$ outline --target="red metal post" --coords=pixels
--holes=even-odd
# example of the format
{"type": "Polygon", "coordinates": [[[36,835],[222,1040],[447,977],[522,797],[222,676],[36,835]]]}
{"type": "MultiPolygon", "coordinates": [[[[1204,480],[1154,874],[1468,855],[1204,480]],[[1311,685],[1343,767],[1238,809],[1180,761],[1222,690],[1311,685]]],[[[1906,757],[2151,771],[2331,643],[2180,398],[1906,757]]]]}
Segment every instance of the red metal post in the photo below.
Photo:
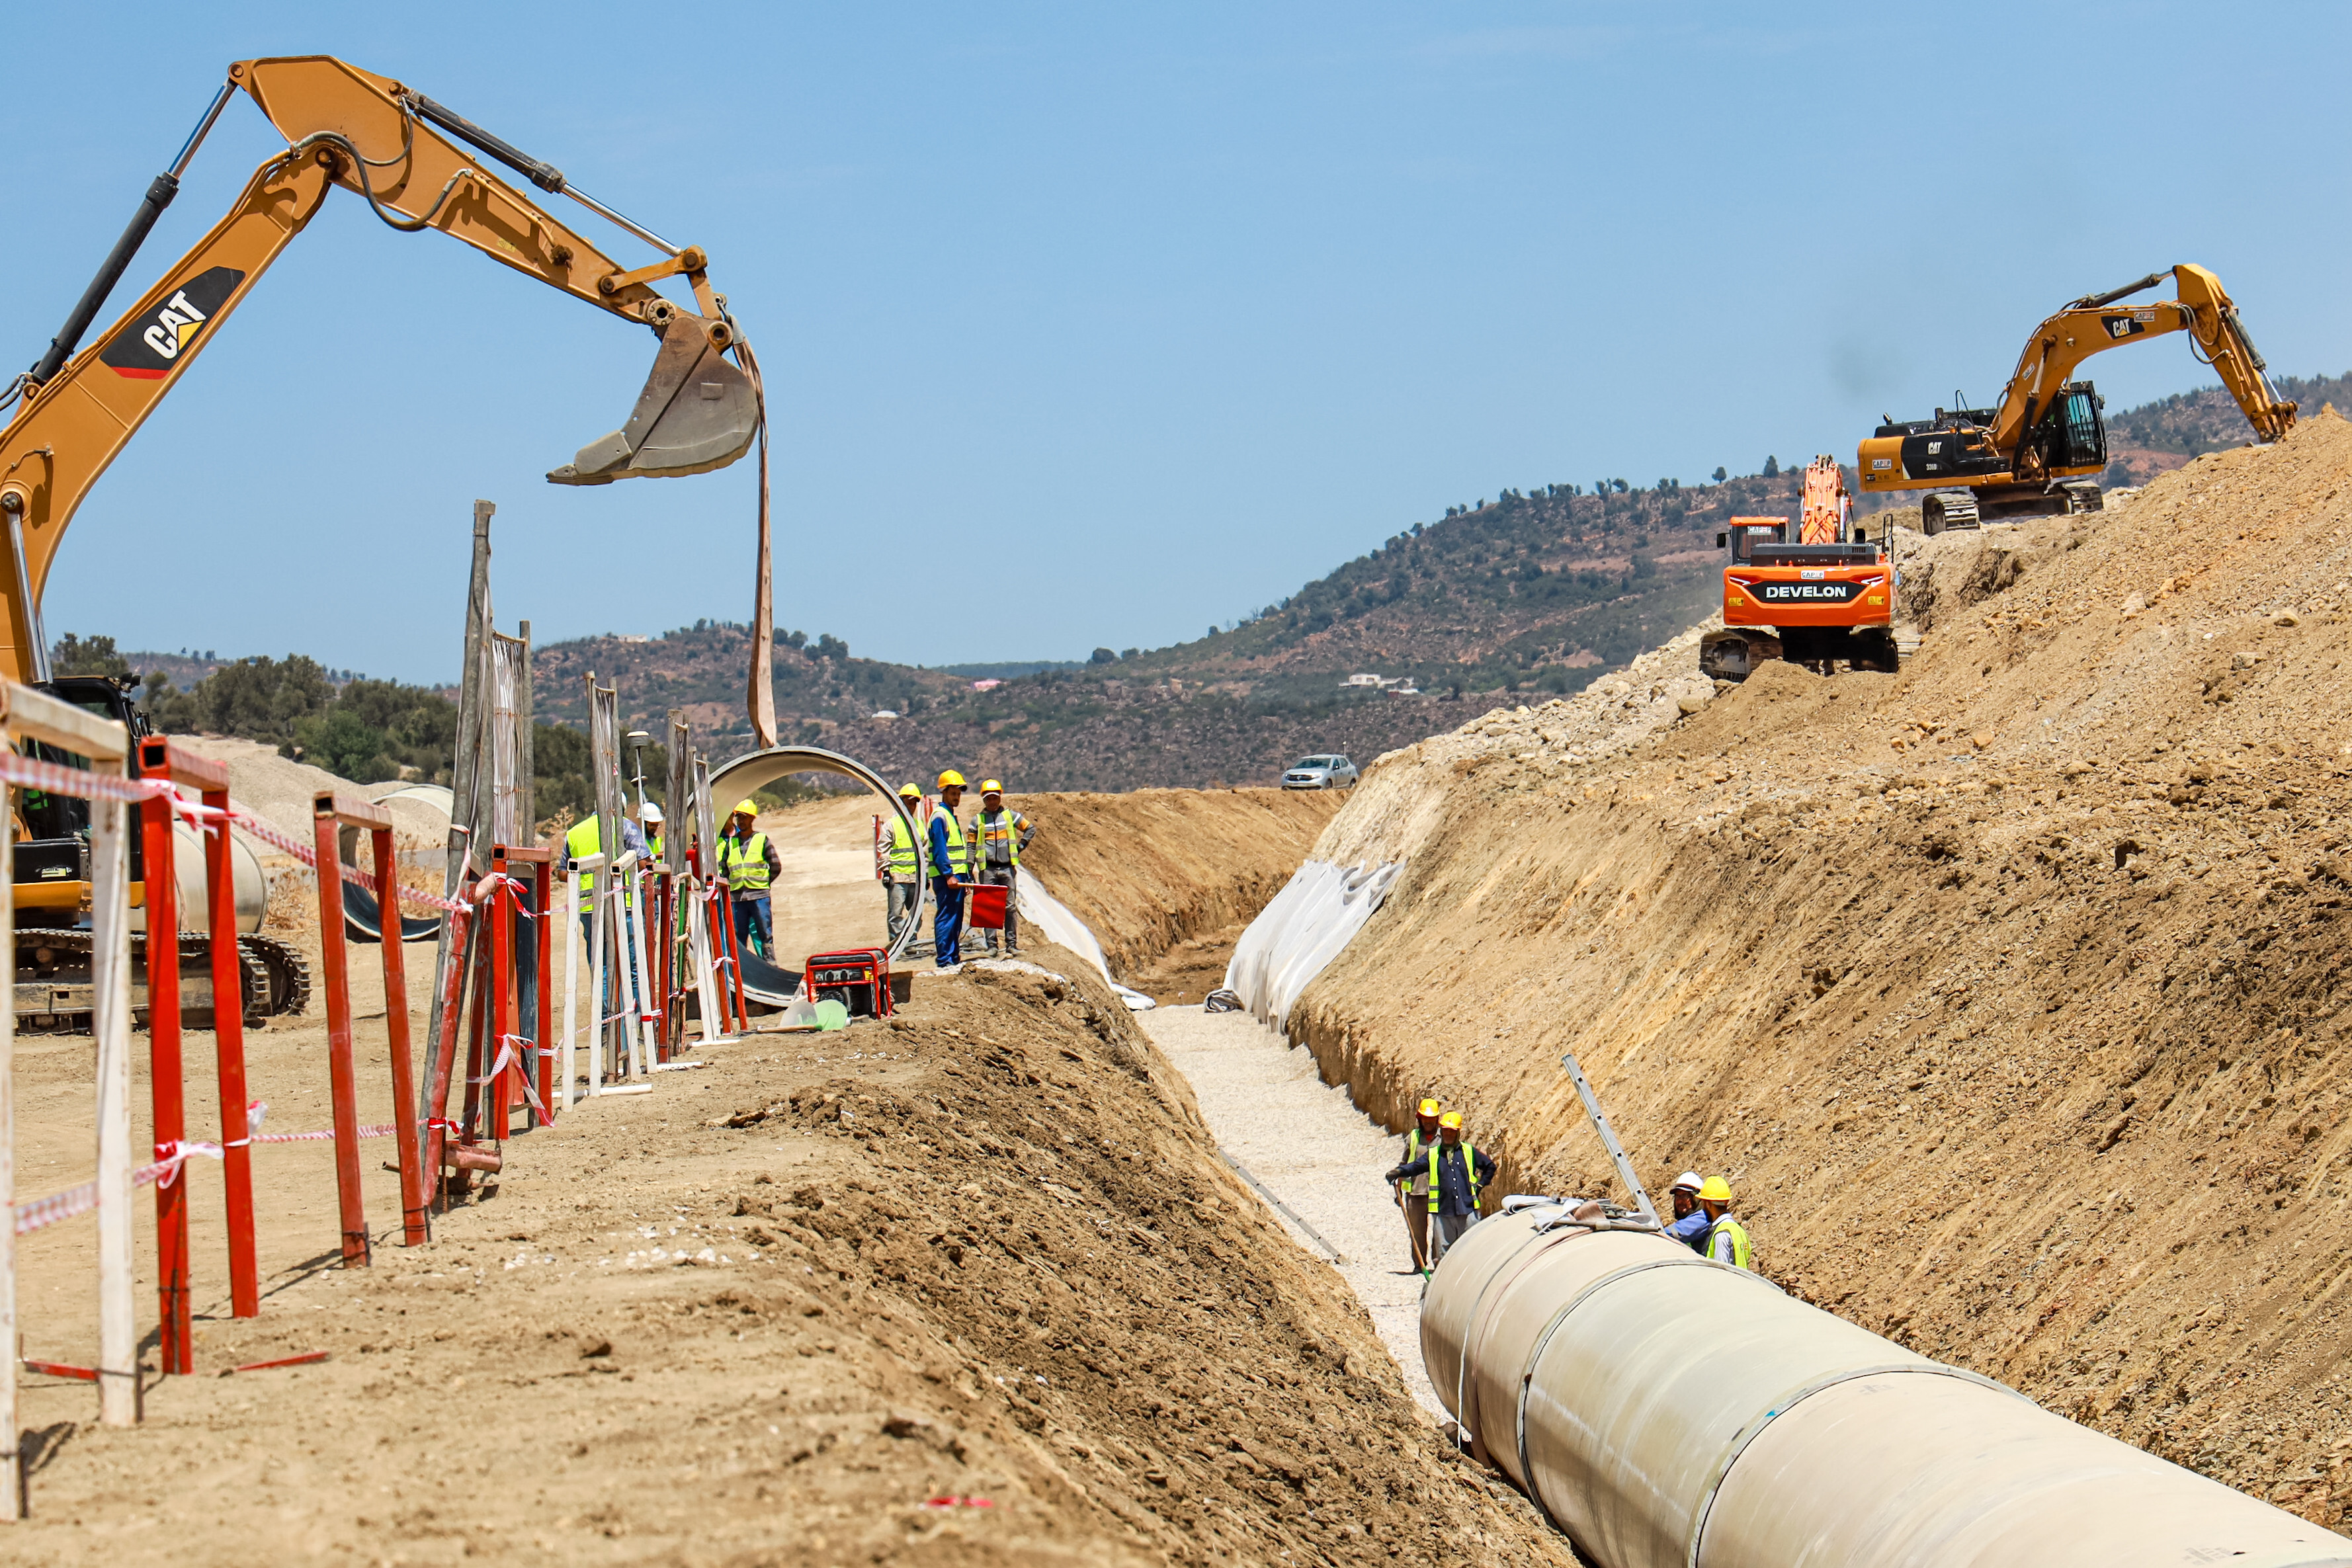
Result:
{"type": "MultiPolygon", "coordinates": [[[[257,1317],[259,1309],[247,1075],[243,1042],[243,968],[238,950],[234,866],[230,830],[225,818],[214,818],[205,840],[212,983],[233,1317],[257,1317]]],[[[226,788],[204,789],[203,804],[225,811],[230,800],[226,788]]]]}
{"type": "Polygon", "coordinates": [[[431,1087],[428,1098],[425,1167],[436,1198],[441,1197],[448,1142],[447,1103],[458,1033],[462,1019],[462,1002],[473,937],[472,922],[464,912],[447,915],[450,961],[447,965],[443,995],[439,999],[442,1019],[436,1057],[430,1067],[431,1087]]]}
{"type": "Polygon", "coordinates": [[[344,1266],[366,1266],[372,1260],[362,1191],[346,933],[340,873],[339,830],[343,821],[357,817],[367,826],[389,825],[390,817],[363,802],[341,799],[332,792],[321,792],[314,799],[314,841],[320,904],[321,945],[329,1030],[329,1064],[344,1266]]]}
{"type": "Polygon", "coordinates": [[[552,902],[552,852],[542,852],[533,869],[533,906],[539,917],[535,923],[537,949],[537,1014],[533,1034],[538,1055],[540,1092],[548,1117],[551,1120],[557,1113],[559,1098],[552,1082],[556,1059],[553,1036],[552,987],[552,931],[555,922],[552,902]]]}
{"type": "Polygon", "coordinates": [[[422,1245],[428,1239],[427,1189],[418,1137],[410,1020],[406,998],[397,861],[390,827],[371,830],[378,894],[385,1005],[404,1215],[404,1245],[422,1245]]]}
{"type": "MultiPolygon", "coordinates": [[[[498,1063],[515,1047],[513,932],[515,905],[504,845],[493,845],[492,869],[495,879],[490,904],[492,971],[490,1034],[484,1051],[486,1061],[498,1063]]],[[[494,1139],[501,1142],[509,1134],[513,1089],[521,1062],[509,1061],[490,1075],[491,1082],[486,1086],[494,1139]]]]}
{"type": "Polygon", "coordinates": [[[734,1021],[726,1027],[729,1033],[748,1028],[748,1008],[744,994],[742,969],[735,925],[732,916],[732,892],[730,887],[722,884],[714,890],[713,909],[723,935],[724,949],[727,960],[725,980],[727,988],[730,989],[734,1021]]]}
{"type": "MultiPolygon", "coordinates": [[[[153,1132],[157,1158],[163,1158],[185,1137],[177,932],[177,888],[173,854],[173,810],[169,801],[152,798],[142,804],[143,877],[153,1132]]],[[[161,1313],[159,1332],[160,1364],[164,1373],[185,1375],[193,1371],[188,1267],[189,1232],[187,1197],[189,1176],[184,1164],[173,1178],[156,1184],[158,1268],[161,1313]]],[[[139,765],[142,777],[167,778],[170,772],[167,746],[158,738],[141,741],[139,765]]]]}

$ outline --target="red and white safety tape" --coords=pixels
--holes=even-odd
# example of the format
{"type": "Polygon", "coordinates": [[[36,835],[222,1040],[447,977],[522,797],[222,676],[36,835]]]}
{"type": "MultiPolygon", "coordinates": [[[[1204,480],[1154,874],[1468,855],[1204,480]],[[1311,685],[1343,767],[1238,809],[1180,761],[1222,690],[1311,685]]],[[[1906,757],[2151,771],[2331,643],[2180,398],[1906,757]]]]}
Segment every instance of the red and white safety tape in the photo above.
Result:
{"type": "MultiPolygon", "coordinates": [[[[62,1192],[14,1205],[15,1233],[22,1236],[96,1209],[100,1205],[95,1178],[62,1192]]],[[[154,1184],[170,1186],[189,1157],[225,1158],[223,1145],[202,1141],[184,1141],[157,1147],[158,1159],[131,1172],[132,1187],[154,1184]]],[[[252,1143],[289,1143],[332,1140],[336,1135],[332,1131],[252,1136],[252,1143]]],[[[364,1138],[392,1136],[398,1131],[394,1124],[358,1128],[358,1136],[364,1138]]]]}

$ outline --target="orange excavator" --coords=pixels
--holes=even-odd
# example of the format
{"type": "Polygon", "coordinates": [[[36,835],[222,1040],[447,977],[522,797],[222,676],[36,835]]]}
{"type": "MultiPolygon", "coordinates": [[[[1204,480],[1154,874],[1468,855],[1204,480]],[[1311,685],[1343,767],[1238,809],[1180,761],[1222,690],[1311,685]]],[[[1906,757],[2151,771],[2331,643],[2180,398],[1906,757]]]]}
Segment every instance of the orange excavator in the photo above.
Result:
{"type": "MultiPolygon", "coordinates": [[[[51,564],[80,500],[338,186],[397,232],[439,231],[505,266],[656,335],[655,366],[626,422],[547,475],[555,484],[580,485],[708,472],[743,456],[760,432],[761,407],[756,359],[709,279],[702,248],[673,244],[583,192],[563,174],[406,86],[326,56],[237,61],[170,168],[152,182],[129,225],[37,364],[0,391],[0,413],[16,408],[0,436],[0,523],[10,570],[0,575],[0,674],[37,685],[143,731],[126,683],[83,677],[53,682],[39,603],[51,564]],[[227,214],[86,349],[80,343],[179,185],[180,178],[230,99],[244,91],[288,140],[288,147],[261,162],[227,214]],[[547,196],[565,196],[659,254],[650,264],[625,267],[489,166],[499,164],[547,196]],[[668,299],[654,285],[682,277],[696,308],[668,299]]],[[[75,800],[26,798],[15,830],[17,933],[17,1015],[43,1026],[73,1027],[87,1011],[88,931],[76,929],[89,901],[87,810],[75,800]]],[[[294,948],[244,934],[248,1014],[299,1010],[308,983],[294,948]]],[[[180,954],[193,985],[208,971],[205,939],[183,936],[180,954]]],[[[142,903],[141,870],[134,858],[132,901],[142,903]]]]}
{"type": "Polygon", "coordinates": [[[1716,679],[1744,680],[1761,662],[1783,658],[1828,674],[1837,662],[1855,670],[1895,671],[1899,661],[1892,627],[1894,570],[1884,538],[1872,541],[1853,517],[1851,496],[1835,458],[1821,455],[1804,473],[1799,517],[1793,533],[1785,517],[1733,517],[1716,542],[1730,555],[1724,575],[1723,627],[1703,635],[1699,655],[1700,672],[1716,679]]]}
{"type": "Polygon", "coordinates": [[[1931,419],[1897,423],[1889,416],[1859,448],[1858,468],[1864,494],[1922,490],[1922,530],[1930,535],[1993,519],[2097,510],[2104,502],[2095,476],[2108,463],[2101,400],[2092,382],[2069,380],[2083,360],[2110,348],[2176,331],[2189,332],[2194,355],[2215,370],[2262,443],[2281,439],[2294,425],[2298,405],[2279,397],[2234,304],[2211,271],[2190,263],[2169,268],[2178,298],[2128,305],[2124,300],[2164,282],[2162,271],[2116,289],[2076,299],[2042,322],[2029,340],[1996,407],[1937,409],[1931,419]]]}

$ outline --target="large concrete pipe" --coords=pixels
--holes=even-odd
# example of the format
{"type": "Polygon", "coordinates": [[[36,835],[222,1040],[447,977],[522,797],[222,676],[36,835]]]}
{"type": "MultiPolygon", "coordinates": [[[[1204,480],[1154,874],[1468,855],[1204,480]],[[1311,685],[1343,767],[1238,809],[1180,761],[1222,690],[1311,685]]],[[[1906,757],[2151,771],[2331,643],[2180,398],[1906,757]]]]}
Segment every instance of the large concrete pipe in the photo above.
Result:
{"type": "MultiPolygon", "coordinates": [[[[173,859],[180,928],[189,931],[209,931],[209,915],[204,841],[198,833],[184,822],[175,822],[173,859]]],[[[268,891],[267,877],[255,852],[242,839],[232,837],[231,858],[237,932],[258,933],[266,915],[268,891]]],[[[145,931],[144,904],[131,911],[130,929],[145,931]]]]}
{"type": "Polygon", "coordinates": [[[1424,1297],[1421,1338],[1429,1377],[1480,1456],[1507,1472],[1602,1568],[2088,1568],[2093,1565],[2228,1563],[2231,1568],[2352,1568],[2352,1541],[2049,1412],[1991,1380],[1931,1360],[1789,1297],[1753,1274],[1709,1261],[1644,1227],[1613,1229],[1597,1204],[1526,1206],[1476,1225],[1442,1260],[1424,1297]]]}

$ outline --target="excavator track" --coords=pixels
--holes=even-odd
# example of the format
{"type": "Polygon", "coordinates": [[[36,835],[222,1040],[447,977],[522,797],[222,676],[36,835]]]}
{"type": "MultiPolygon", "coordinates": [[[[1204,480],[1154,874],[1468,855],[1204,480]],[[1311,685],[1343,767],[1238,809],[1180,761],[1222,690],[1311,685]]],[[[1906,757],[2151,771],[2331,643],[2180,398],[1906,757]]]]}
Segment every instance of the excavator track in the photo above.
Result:
{"type": "Polygon", "coordinates": [[[1974,496],[1967,491],[1940,491],[1930,493],[1922,502],[1922,531],[1932,538],[1949,528],[1978,528],[1980,525],[1979,510],[1974,496]]]}
{"type": "MultiPolygon", "coordinates": [[[[88,930],[27,927],[16,932],[16,1027],[23,1032],[88,1033],[92,1028],[91,933],[88,930]]],[[[244,1021],[249,1026],[263,1025],[269,1018],[299,1016],[307,1009],[312,979],[301,950],[271,937],[241,934],[237,939],[242,962],[244,1021]]],[[[210,991],[210,937],[202,932],[182,932],[178,938],[184,1023],[193,1028],[210,1028],[213,1017],[210,991]]],[[[131,934],[133,1019],[137,1025],[146,1020],[146,944],[143,933],[131,934]]]]}

